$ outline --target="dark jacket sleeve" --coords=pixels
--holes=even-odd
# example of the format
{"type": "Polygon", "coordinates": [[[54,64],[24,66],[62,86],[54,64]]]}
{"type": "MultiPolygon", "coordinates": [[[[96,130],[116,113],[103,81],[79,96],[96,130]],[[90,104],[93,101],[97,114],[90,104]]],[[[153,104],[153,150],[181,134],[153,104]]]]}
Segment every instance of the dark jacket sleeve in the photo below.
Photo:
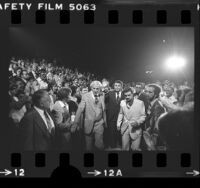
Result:
{"type": "Polygon", "coordinates": [[[156,131],[155,128],[156,123],[158,120],[158,119],[162,113],[163,114],[165,112],[163,107],[158,104],[156,104],[155,109],[153,114],[152,125],[151,126],[154,131],[156,131]]]}
{"type": "Polygon", "coordinates": [[[26,97],[24,97],[18,101],[16,101],[13,99],[10,100],[10,105],[9,103],[10,109],[14,109],[19,110],[28,102],[28,98],[26,97]]]}
{"type": "Polygon", "coordinates": [[[33,117],[32,117],[29,115],[25,116],[24,117],[21,121],[20,124],[21,133],[21,136],[20,141],[21,139],[21,145],[23,150],[34,150],[34,139],[33,141],[34,137],[33,134],[34,134],[33,117]]]}

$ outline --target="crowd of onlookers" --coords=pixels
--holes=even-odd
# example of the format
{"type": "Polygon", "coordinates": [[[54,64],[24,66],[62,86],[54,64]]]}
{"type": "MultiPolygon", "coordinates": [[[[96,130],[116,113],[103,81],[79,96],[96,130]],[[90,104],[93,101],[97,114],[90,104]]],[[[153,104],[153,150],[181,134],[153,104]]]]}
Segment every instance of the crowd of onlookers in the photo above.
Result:
{"type": "Polygon", "coordinates": [[[180,85],[177,85],[167,80],[162,82],[158,81],[154,83],[135,82],[125,83],[117,80],[112,83],[105,78],[98,82],[92,73],[84,73],[57,65],[55,61],[48,61],[44,59],[21,59],[11,58],[9,65],[9,124],[12,129],[12,142],[10,145],[11,149],[38,150],[60,149],[62,150],[85,149],[89,150],[93,149],[108,150],[116,149],[129,150],[154,150],[177,149],[189,149],[192,143],[193,127],[194,93],[194,88],[186,82],[180,85]]]}

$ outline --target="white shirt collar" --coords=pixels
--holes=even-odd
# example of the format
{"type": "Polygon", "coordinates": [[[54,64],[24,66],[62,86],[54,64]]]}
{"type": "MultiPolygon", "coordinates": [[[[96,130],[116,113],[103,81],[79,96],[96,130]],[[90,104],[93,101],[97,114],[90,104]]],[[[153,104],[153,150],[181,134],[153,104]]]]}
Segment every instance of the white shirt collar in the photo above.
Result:
{"type": "MultiPolygon", "coordinates": [[[[38,112],[45,123],[48,130],[48,128],[46,120],[44,113],[44,110],[41,109],[35,106],[34,107],[37,112],[38,112]]],[[[56,127],[55,126],[53,121],[50,115],[48,114],[47,114],[51,122],[51,123],[52,128],[56,127]]]]}
{"type": "Polygon", "coordinates": [[[41,109],[35,106],[34,107],[40,114],[44,114],[44,110],[41,109]]]}
{"type": "Polygon", "coordinates": [[[95,99],[94,93],[91,91],[92,98],[95,99]]]}
{"type": "MultiPolygon", "coordinates": [[[[119,97],[121,97],[121,91],[119,91],[119,97]]],[[[115,90],[115,94],[117,98],[117,92],[115,90]]]]}

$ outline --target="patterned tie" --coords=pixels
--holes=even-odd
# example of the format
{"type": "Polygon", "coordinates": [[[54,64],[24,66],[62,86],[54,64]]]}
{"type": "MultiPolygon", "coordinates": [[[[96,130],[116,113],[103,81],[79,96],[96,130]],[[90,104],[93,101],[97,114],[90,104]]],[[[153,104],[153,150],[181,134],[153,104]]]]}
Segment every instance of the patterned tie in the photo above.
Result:
{"type": "Polygon", "coordinates": [[[49,117],[47,112],[45,110],[44,113],[46,119],[48,130],[51,134],[52,125],[49,117]]]}
{"type": "Polygon", "coordinates": [[[151,107],[151,103],[149,103],[147,110],[147,114],[150,115],[152,106],[151,107]]]}
{"type": "Polygon", "coordinates": [[[96,105],[99,101],[98,95],[95,95],[95,103],[96,105]]]}

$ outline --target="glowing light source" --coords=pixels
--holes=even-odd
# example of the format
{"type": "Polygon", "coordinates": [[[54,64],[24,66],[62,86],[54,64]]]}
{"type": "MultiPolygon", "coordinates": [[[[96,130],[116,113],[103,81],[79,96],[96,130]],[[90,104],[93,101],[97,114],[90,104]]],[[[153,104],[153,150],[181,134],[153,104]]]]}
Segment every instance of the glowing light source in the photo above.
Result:
{"type": "Polygon", "coordinates": [[[186,62],[185,58],[184,58],[180,56],[175,55],[170,57],[166,60],[166,67],[171,70],[179,70],[185,66],[186,62]]]}

